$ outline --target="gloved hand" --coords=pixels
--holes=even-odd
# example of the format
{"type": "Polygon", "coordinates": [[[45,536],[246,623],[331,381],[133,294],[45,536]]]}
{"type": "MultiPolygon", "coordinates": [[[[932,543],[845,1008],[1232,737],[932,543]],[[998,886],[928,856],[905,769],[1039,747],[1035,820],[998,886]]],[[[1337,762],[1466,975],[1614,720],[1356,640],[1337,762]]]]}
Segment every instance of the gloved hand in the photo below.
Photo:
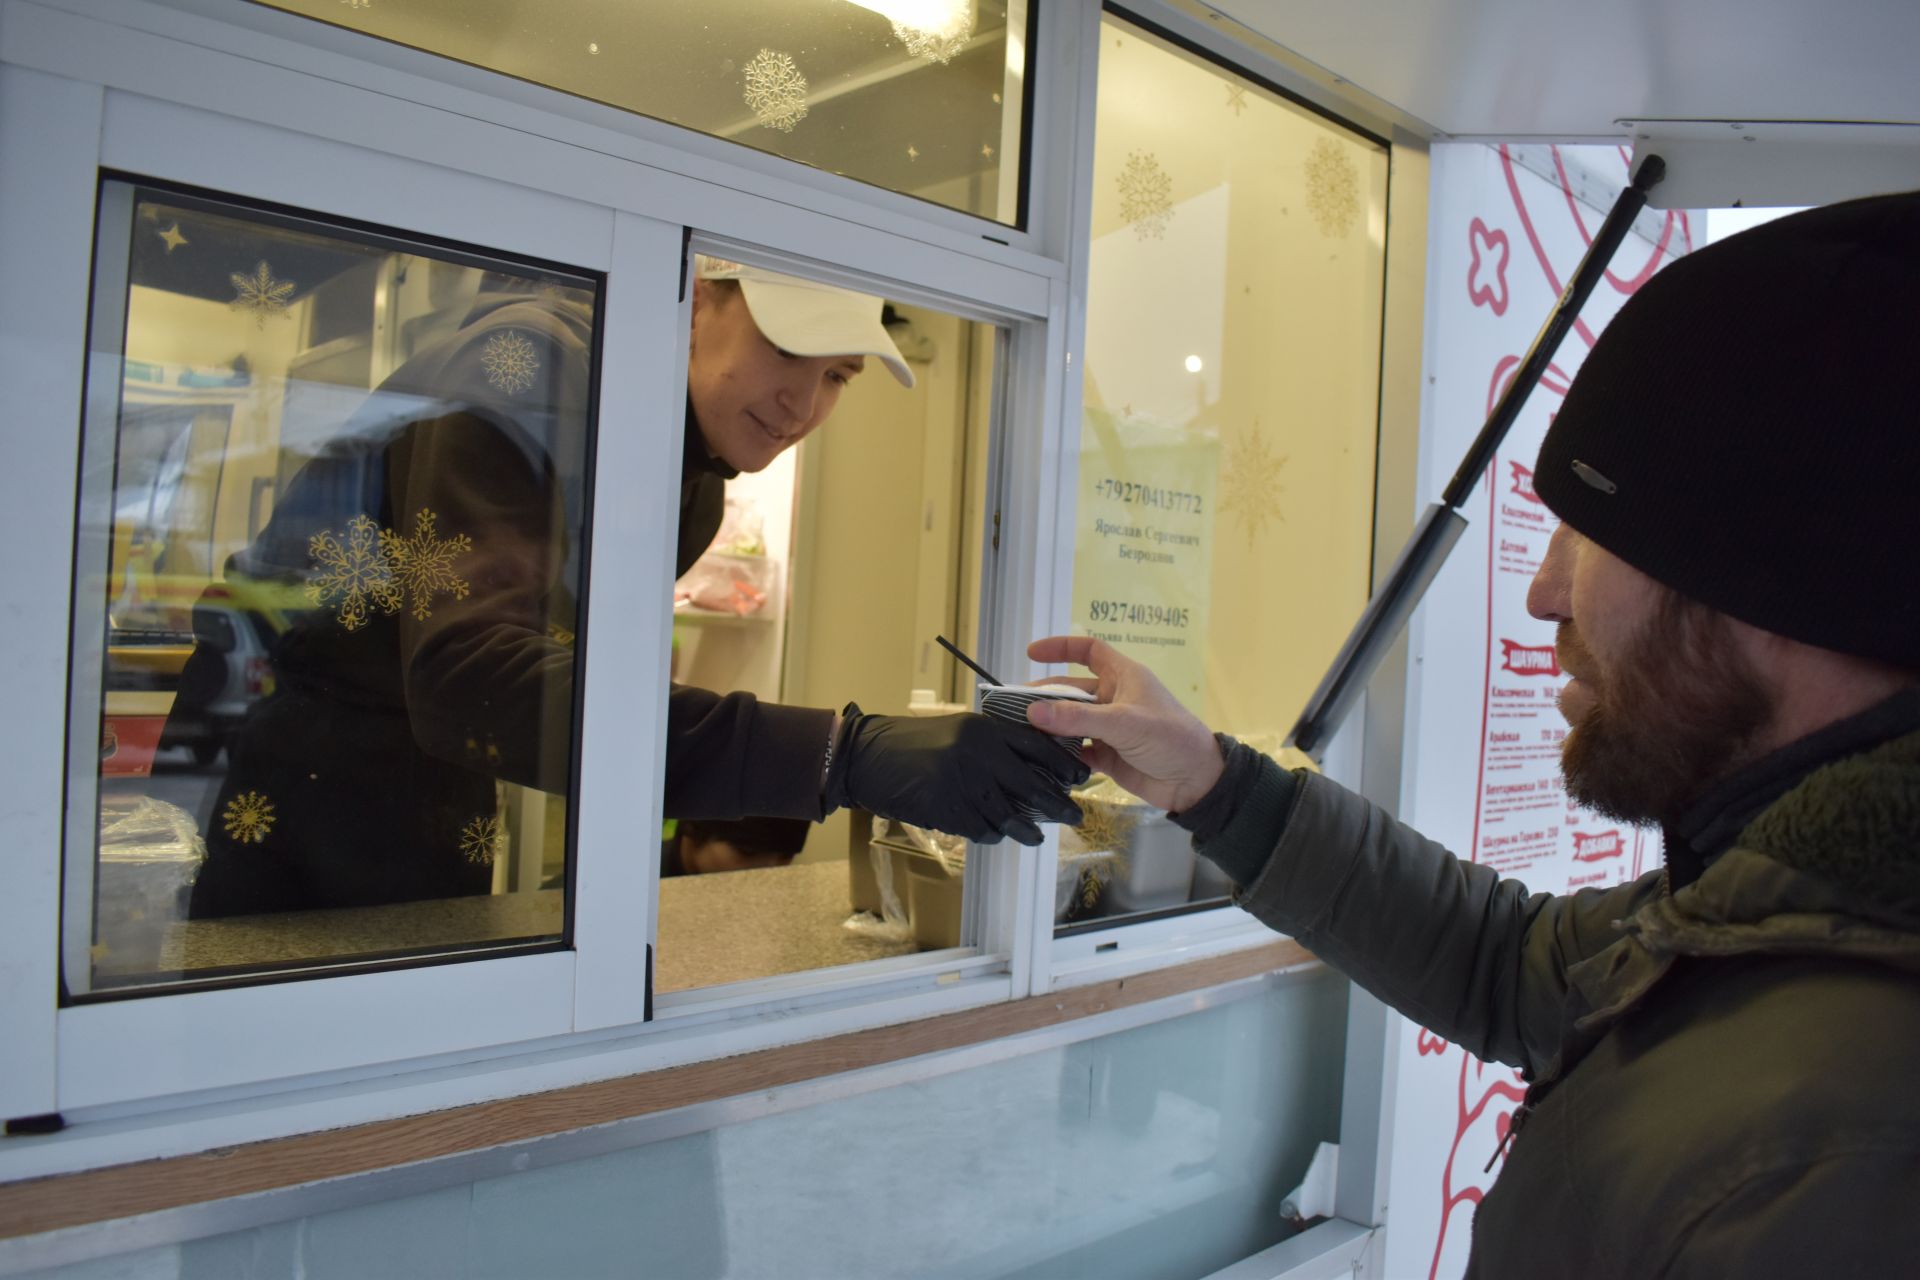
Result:
{"type": "Polygon", "coordinates": [[[1083,817],[1065,789],[1086,779],[1089,770],[1048,736],[1032,728],[969,713],[929,717],[867,715],[851,702],[844,711],[825,779],[824,797],[828,811],[851,804],[892,819],[990,844],[1008,835],[1023,845],[1039,844],[1042,833],[1020,810],[1030,808],[1049,820],[1078,824],[1083,817]]]}

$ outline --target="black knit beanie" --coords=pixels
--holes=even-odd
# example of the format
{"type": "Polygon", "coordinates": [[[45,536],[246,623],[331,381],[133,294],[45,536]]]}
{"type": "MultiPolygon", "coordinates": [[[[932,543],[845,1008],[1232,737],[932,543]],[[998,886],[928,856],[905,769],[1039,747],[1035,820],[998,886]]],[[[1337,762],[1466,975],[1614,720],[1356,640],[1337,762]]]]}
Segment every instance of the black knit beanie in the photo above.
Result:
{"type": "Polygon", "coordinates": [[[1662,584],[1756,627],[1821,647],[1920,669],[1920,191],[1851,201],[1790,215],[1712,245],[1666,266],[1626,303],[1588,355],[1543,443],[1534,478],[1538,495],[1572,528],[1662,584]]]}

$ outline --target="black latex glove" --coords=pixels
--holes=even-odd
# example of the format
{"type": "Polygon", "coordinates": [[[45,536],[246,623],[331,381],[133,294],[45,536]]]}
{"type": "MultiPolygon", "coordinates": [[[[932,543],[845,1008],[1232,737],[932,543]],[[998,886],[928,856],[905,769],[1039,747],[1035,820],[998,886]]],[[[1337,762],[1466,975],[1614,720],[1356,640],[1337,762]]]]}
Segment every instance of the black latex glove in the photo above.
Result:
{"type": "Polygon", "coordinates": [[[1086,779],[1089,769],[1041,731],[968,713],[929,717],[867,715],[849,703],[828,770],[824,795],[828,811],[851,804],[884,817],[989,844],[1009,835],[1021,844],[1039,844],[1042,833],[1021,810],[1036,810],[1043,819],[1078,824],[1083,817],[1065,789],[1086,779]]]}

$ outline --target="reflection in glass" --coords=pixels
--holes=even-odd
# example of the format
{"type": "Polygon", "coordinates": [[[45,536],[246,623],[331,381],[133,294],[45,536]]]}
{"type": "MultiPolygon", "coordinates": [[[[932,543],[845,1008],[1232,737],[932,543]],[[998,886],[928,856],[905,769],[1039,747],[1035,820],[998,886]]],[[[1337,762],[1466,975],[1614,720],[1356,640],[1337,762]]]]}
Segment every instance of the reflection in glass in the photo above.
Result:
{"type": "MultiPolygon", "coordinates": [[[[1276,752],[1367,596],[1371,557],[1387,178],[1387,148],[1116,18],[1104,19],[1097,110],[1073,615],[1075,631],[1101,636],[1147,664],[1206,723],[1276,752]]],[[[1081,797],[1090,823],[1062,838],[1063,919],[1077,921],[1169,908],[1226,894],[1229,886],[1164,817],[1108,785],[1081,797]]]]}
{"type": "Polygon", "coordinates": [[[409,0],[405,3],[347,4],[342,0],[261,0],[277,8],[340,25],[1009,224],[1019,225],[1028,12],[1027,0],[795,0],[777,5],[731,0],[684,4],[581,0],[558,4],[511,0],[409,0]]]}
{"type": "Polygon", "coordinates": [[[575,652],[598,285],[574,272],[500,262],[179,192],[103,182],[75,636],[78,654],[105,639],[101,687],[75,687],[75,740],[99,740],[99,770],[76,770],[70,804],[65,969],[70,993],[83,994],[471,949],[558,942],[564,933],[565,805],[572,781],[575,652]]]}

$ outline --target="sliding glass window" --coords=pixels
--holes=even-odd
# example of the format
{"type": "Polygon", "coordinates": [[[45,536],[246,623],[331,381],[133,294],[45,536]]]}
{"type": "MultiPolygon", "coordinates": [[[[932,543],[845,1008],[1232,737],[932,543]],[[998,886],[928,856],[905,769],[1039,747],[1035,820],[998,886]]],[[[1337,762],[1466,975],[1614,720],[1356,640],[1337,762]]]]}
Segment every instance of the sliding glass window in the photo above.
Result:
{"type": "Polygon", "coordinates": [[[100,191],[75,611],[63,946],[65,990],[75,998],[441,957],[559,946],[567,933],[567,809],[576,755],[575,681],[600,288],[597,276],[191,191],[108,178],[100,191]]]}
{"type": "MultiPolygon", "coordinates": [[[[1276,752],[1368,594],[1373,520],[1388,164],[1387,146],[1136,25],[1108,15],[1101,30],[1073,609],[1075,631],[1100,636],[1146,664],[1208,724],[1276,752]]],[[[1062,839],[1058,919],[1086,923],[1220,899],[1230,887],[1205,861],[1196,862],[1184,832],[1106,782],[1081,796],[1089,821],[1062,839]]]]}

